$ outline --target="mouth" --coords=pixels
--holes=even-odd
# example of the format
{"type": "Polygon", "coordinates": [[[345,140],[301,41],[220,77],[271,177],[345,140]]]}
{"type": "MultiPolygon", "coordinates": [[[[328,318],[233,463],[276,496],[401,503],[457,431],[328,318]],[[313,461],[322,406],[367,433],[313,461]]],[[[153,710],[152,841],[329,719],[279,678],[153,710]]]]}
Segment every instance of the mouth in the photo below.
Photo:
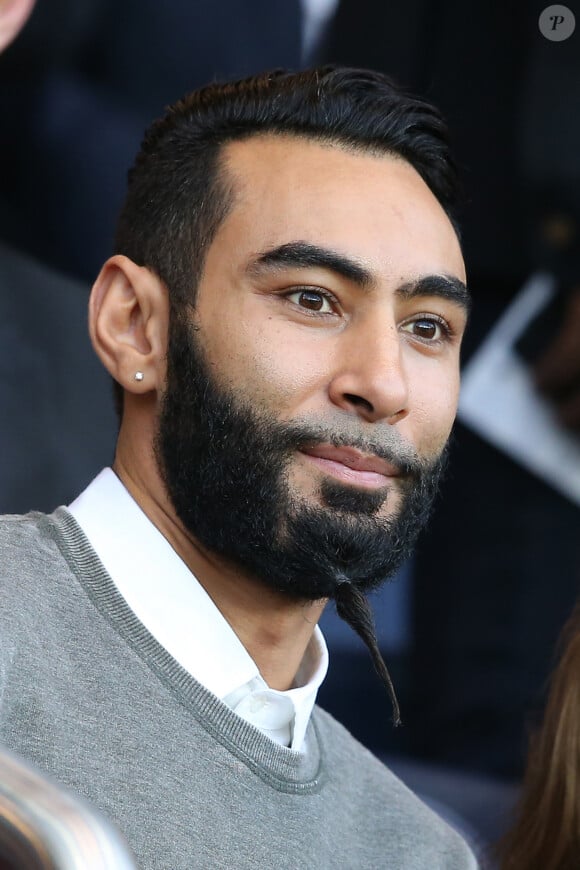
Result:
{"type": "Polygon", "coordinates": [[[401,473],[399,468],[375,455],[367,455],[352,447],[336,447],[326,444],[319,444],[312,447],[305,447],[300,451],[310,463],[324,472],[346,483],[371,489],[376,489],[388,486],[394,478],[400,477],[401,473]]]}

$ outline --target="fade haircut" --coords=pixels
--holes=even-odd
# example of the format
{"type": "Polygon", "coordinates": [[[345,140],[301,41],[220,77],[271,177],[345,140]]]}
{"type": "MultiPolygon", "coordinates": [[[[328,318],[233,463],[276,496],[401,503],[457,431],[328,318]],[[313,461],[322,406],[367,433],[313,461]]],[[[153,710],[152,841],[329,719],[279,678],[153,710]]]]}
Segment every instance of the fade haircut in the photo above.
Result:
{"type": "MultiPolygon", "coordinates": [[[[196,289],[203,270],[206,253],[233,200],[233,191],[219,157],[225,144],[262,134],[290,135],[343,146],[358,151],[399,156],[415,168],[441,204],[457,231],[454,214],[457,198],[456,171],[449,153],[446,124],[436,107],[404,91],[382,74],[367,70],[328,66],[294,73],[281,70],[263,73],[235,82],[211,84],[189,94],[168,108],[165,116],[150,126],[133,168],[129,172],[127,193],[118,224],[114,251],[153,271],[168,288],[171,318],[195,303],[196,289]]],[[[117,410],[122,409],[122,389],[116,386],[117,410]]]]}

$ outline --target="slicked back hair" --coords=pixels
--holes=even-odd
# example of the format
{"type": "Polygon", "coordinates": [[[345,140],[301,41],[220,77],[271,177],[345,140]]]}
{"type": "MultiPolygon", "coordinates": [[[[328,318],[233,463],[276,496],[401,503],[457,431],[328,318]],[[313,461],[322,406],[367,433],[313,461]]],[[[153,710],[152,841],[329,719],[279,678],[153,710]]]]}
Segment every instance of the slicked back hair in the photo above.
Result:
{"type": "MultiPolygon", "coordinates": [[[[232,190],[220,161],[222,147],[229,142],[263,134],[291,135],[377,154],[390,154],[405,159],[423,178],[456,228],[457,182],[455,168],[449,153],[446,124],[436,107],[404,91],[382,74],[366,70],[327,66],[295,73],[279,70],[228,83],[214,83],[191,93],[168,108],[165,116],[150,126],[129,176],[126,199],[120,215],[115,242],[115,251],[152,270],[169,289],[170,318],[195,302],[196,289],[203,270],[206,252],[232,203],[232,190]]],[[[122,392],[119,387],[115,398],[120,411],[122,392]]]]}

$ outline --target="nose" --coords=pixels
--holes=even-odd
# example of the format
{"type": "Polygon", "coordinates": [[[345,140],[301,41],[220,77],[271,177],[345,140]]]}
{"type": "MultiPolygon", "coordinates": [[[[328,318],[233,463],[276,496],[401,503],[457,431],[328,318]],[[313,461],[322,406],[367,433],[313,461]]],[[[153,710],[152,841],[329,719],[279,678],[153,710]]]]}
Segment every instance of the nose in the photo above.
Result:
{"type": "Polygon", "coordinates": [[[368,422],[384,421],[390,424],[398,423],[408,415],[409,387],[403,352],[403,346],[397,326],[392,318],[375,317],[373,323],[367,323],[355,330],[346,330],[342,335],[343,343],[339,350],[340,358],[329,388],[329,396],[333,404],[351,413],[355,413],[368,422]]]}

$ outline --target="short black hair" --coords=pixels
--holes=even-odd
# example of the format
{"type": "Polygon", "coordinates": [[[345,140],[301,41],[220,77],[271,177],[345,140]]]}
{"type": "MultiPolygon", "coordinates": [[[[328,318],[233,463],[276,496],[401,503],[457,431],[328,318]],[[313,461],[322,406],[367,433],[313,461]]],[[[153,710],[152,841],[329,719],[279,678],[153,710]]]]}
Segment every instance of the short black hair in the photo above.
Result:
{"type": "Polygon", "coordinates": [[[447,129],[439,110],[427,102],[403,90],[383,74],[367,70],[326,66],[299,72],[269,71],[239,81],[210,84],[188,95],[168,108],[165,116],[150,126],[129,176],[126,199],[120,215],[115,241],[115,251],[152,270],[168,287],[171,316],[194,302],[208,247],[231,205],[232,195],[219,158],[224,144],[262,134],[283,134],[340,144],[352,149],[399,156],[408,162],[426,182],[457,230],[455,217],[458,195],[456,170],[449,152],[447,129]]]}

